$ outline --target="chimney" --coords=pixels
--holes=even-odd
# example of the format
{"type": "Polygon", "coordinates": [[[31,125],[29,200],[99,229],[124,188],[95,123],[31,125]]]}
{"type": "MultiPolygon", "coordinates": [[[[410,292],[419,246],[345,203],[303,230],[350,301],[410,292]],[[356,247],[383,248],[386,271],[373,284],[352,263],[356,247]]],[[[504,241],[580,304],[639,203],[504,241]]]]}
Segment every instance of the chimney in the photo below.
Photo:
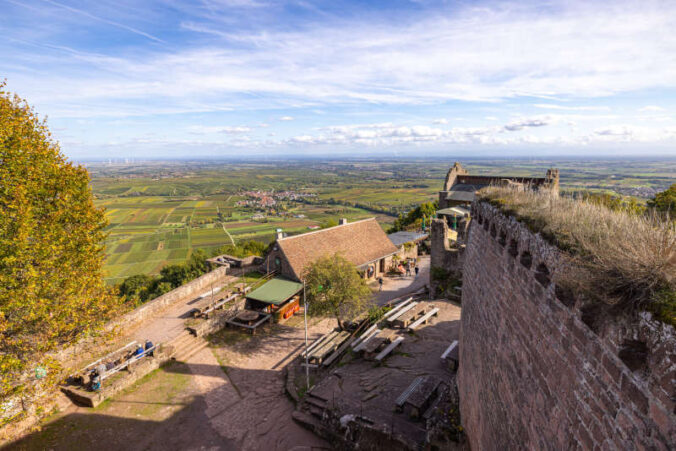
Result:
{"type": "Polygon", "coordinates": [[[339,220],[339,225],[344,225],[348,223],[347,219],[346,218],[342,218],[340,219],[339,220]]]}
{"type": "Polygon", "coordinates": [[[276,239],[278,240],[284,238],[284,234],[281,228],[277,228],[279,229],[276,229],[276,239]]]}

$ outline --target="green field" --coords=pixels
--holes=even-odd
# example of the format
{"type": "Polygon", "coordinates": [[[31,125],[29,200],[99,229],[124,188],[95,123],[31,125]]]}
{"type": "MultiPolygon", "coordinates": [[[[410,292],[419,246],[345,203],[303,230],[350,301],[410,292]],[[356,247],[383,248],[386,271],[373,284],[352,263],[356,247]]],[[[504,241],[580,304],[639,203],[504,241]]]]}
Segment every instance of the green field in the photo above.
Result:
{"type": "MultiPolygon", "coordinates": [[[[376,216],[385,229],[400,214],[422,202],[436,199],[447,171],[455,159],[429,161],[328,161],[249,163],[199,162],[157,162],[127,166],[89,165],[97,205],[105,207],[109,221],[105,269],[108,282],[115,283],[131,275],[156,273],[167,264],[183,262],[195,248],[212,249],[232,242],[222,227],[225,227],[234,241],[256,239],[267,243],[273,240],[276,228],[291,234],[304,232],[326,221],[346,218],[351,221],[376,216]],[[250,190],[287,191],[316,194],[305,201],[282,201],[273,209],[236,206],[236,202],[245,199],[241,192],[250,190]],[[252,219],[257,215],[265,217],[262,221],[252,219]]],[[[620,160],[591,161],[498,160],[462,161],[471,174],[527,176],[544,176],[548,167],[560,168],[562,190],[588,190],[635,196],[644,200],[667,188],[676,178],[676,161],[620,160]]]]}

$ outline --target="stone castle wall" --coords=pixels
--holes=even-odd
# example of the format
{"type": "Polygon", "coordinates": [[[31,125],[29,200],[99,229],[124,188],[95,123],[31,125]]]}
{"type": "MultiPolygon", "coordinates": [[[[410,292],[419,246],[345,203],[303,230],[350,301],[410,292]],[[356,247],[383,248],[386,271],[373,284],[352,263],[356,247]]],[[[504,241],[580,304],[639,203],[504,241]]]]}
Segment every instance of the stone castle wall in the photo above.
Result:
{"type": "MultiPolygon", "coordinates": [[[[430,257],[430,268],[442,268],[449,274],[460,276],[462,272],[464,249],[459,247],[451,247],[449,239],[449,229],[444,219],[433,219],[431,223],[430,238],[431,242],[430,257]]],[[[439,282],[432,277],[430,279],[430,291],[436,295],[441,295],[438,291],[439,282]]]]}
{"type": "Polygon", "coordinates": [[[575,302],[562,294],[552,282],[560,265],[558,250],[512,218],[508,218],[487,203],[475,202],[472,209],[473,219],[464,256],[460,353],[458,380],[462,421],[473,449],[672,449],[676,443],[676,413],[674,409],[674,380],[676,372],[676,332],[674,328],[652,320],[649,314],[642,314],[634,324],[618,327],[612,336],[598,336],[581,321],[575,302]],[[641,368],[631,368],[621,358],[621,343],[642,341],[649,353],[641,368]]]}

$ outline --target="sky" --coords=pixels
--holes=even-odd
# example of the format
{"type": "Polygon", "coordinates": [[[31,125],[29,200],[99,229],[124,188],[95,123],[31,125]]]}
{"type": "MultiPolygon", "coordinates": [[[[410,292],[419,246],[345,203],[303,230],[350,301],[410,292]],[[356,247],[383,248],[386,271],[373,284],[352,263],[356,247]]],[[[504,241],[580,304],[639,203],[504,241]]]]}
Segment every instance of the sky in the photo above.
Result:
{"type": "Polygon", "coordinates": [[[451,155],[466,156],[676,156],[676,4],[672,1],[569,1],[557,2],[407,1],[129,0],[0,0],[0,79],[6,79],[6,89],[26,99],[47,122],[64,153],[72,159],[239,157],[301,155],[399,156],[451,155]]]}

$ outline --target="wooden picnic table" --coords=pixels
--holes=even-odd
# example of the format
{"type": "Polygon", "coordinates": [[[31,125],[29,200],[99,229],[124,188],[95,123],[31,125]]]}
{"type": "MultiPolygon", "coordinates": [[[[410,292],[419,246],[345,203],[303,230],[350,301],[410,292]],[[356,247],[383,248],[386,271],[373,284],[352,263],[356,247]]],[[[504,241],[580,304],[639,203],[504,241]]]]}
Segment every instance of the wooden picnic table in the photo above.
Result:
{"type": "Polygon", "coordinates": [[[366,344],[363,349],[365,357],[373,354],[383,345],[389,342],[389,339],[382,337],[376,336],[369,340],[366,344]]]}
{"type": "Polygon", "coordinates": [[[422,303],[415,306],[397,318],[393,323],[398,326],[402,328],[407,328],[411,322],[416,320],[420,316],[424,315],[427,310],[427,304],[422,303]]]}
{"type": "Polygon", "coordinates": [[[309,356],[309,360],[317,364],[321,364],[324,358],[325,358],[339,347],[350,336],[350,332],[342,331],[336,335],[332,338],[323,344],[311,351],[309,356]]]}

